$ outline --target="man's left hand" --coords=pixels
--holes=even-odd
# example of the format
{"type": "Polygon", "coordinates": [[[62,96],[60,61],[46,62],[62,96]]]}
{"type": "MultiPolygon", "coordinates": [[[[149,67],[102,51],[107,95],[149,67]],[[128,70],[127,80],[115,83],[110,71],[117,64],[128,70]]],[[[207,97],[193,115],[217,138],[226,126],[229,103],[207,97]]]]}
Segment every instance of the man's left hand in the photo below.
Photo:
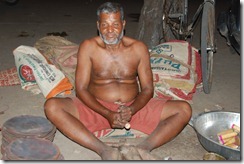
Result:
{"type": "Polygon", "coordinates": [[[121,119],[128,122],[131,120],[132,116],[132,112],[131,108],[127,106],[122,105],[120,106],[119,106],[118,110],[120,113],[121,119]]]}

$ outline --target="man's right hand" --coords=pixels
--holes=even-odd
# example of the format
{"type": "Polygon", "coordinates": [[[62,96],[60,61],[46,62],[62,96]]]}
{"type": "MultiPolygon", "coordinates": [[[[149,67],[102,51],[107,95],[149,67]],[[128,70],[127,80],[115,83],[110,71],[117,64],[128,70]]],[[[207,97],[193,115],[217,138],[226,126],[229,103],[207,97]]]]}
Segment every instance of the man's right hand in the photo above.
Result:
{"type": "Polygon", "coordinates": [[[130,107],[128,106],[120,105],[122,106],[119,106],[118,110],[120,113],[122,120],[124,120],[128,122],[131,120],[132,116],[132,111],[130,107]]]}
{"type": "Polygon", "coordinates": [[[109,116],[108,114],[107,120],[108,120],[111,127],[111,128],[116,129],[122,129],[126,126],[124,125],[129,121],[122,120],[120,112],[116,112],[110,111],[109,116]]]}

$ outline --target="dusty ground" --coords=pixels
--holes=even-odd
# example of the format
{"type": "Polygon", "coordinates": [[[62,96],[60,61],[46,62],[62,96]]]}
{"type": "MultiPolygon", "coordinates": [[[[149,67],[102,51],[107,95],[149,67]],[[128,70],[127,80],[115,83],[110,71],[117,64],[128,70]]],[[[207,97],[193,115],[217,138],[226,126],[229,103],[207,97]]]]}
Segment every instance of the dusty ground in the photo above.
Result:
{"type": "MultiPolygon", "coordinates": [[[[79,43],[86,38],[96,35],[96,16],[95,11],[101,1],[95,0],[53,1],[43,0],[39,0],[34,3],[30,0],[22,0],[15,6],[7,6],[0,3],[0,70],[4,70],[15,66],[12,51],[20,45],[27,45],[31,46],[39,39],[47,35],[47,33],[60,32],[65,32],[69,35],[65,37],[72,42],[79,43]]],[[[240,112],[241,108],[241,57],[227,46],[224,38],[222,38],[217,31],[216,36],[218,50],[214,58],[214,77],[212,89],[210,95],[203,92],[197,91],[194,96],[192,105],[193,111],[193,115],[197,115],[207,109],[216,109],[219,105],[226,111],[240,112]]],[[[0,87],[0,109],[7,107],[8,109],[5,113],[0,115],[0,126],[7,120],[15,116],[26,114],[44,116],[43,108],[43,104],[45,100],[42,94],[36,95],[21,89],[20,85],[8,87],[0,87]]],[[[188,124],[185,129],[175,139],[152,152],[162,157],[162,158],[170,156],[174,160],[202,160],[204,155],[207,151],[202,147],[197,138],[196,131],[188,124]]],[[[100,160],[100,157],[93,152],[82,147],[71,141],[58,131],[53,142],[59,147],[61,152],[66,160],[100,160]]],[[[122,2],[125,7],[126,14],[140,13],[143,2],[142,0],[124,0],[122,2]]],[[[126,35],[134,37],[137,26],[137,22],[132,18],[127,16],[126,35]]],[[[128,142],[135,143],[139,141],[136,139],[129,139],[128,142]]],[[[218,11],[224,9],[224,5],[219,5],[218,11]]],[[[189,1],[194,5],[195,2],[189,1]]]]}

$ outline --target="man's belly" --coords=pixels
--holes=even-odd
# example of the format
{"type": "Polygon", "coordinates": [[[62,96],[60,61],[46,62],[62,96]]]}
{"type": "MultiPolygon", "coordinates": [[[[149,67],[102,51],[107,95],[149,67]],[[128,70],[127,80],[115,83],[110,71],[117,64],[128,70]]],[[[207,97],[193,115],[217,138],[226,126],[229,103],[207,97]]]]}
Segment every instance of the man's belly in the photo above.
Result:
{"type": "Polygon", "coordinates": [[[132,83],[123,83],[119,82],[103,83],[104,84],[98,83],[100,84],[95,83],[91,83],[91,84],[89,87],[89,91],[98,99],[108,102],[120,102],[122,103],[129,102],[135,99],[135,98],[138,94],[139,90],[137,82],[136,81],[132,83]]]}

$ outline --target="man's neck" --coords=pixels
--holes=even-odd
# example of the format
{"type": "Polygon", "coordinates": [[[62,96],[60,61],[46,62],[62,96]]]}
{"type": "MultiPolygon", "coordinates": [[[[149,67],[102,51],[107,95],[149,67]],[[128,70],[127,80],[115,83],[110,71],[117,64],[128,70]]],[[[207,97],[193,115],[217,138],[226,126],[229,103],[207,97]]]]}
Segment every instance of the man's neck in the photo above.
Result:
{"type": "Polygon", "coordinates": [[[117,43],[119,44],[105,44],[106,49],[109,51],[113,52],[117,51],[121,48],[122,44],[122,42],[117,43]]]}

